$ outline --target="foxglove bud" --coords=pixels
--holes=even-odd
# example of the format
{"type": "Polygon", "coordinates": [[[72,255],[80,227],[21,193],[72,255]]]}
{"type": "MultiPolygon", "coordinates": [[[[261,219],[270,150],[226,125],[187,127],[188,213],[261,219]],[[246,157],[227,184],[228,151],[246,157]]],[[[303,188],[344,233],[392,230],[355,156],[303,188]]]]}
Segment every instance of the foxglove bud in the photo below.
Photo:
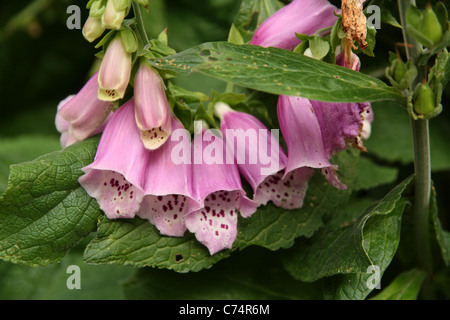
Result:
{"type": "Polygon", "coordinates": [[[82,31],[83,35],[87,41],[92,42],[102,35],[105,30],[102,26],[101,19],[96,17],[92,17],[90,16],[86,21],[85,23],[82,31]]]}
{"type": "Polygon", "coordinates": [[[413,101],[414,112],[421,115],[425,115],[429,114],[433,112],[435,108],[435,98],[434,94],[429,86],[425,84],[418,84],[414,92],[413,101]]]}
{"type": "Polygon", "coordinates": [[[106,101],[114,101],[123,98],[130,79],[131,69],[131,53],[127,52],[124,47],[120,36],[116,36],[113,41],[109,44],[99,70],[98,82],[99,88],[98,95],[99,99],[106,101]]]}
{"type": "Polygon", "coordinates": [[[102,16],[102,24],[103,28],[108,29],[112,29],[119,30],[125,17],[127,9],[123,9],[118,7],[116,1],[112,0],[108,0],[105,11],[104,12],[102,16]]]}
{"type": "Polygon", "coordinates": [[[134,85],[135,107],[135,112],[136,122],[141,132],[141,138],[146,148],[152,150],[156,149],[166,142],[172,131],[172,123],[170,110],[164,88],[162,79],[156,70],[151,67],[148,63],[142,61],[136,75],[134,85]]]}

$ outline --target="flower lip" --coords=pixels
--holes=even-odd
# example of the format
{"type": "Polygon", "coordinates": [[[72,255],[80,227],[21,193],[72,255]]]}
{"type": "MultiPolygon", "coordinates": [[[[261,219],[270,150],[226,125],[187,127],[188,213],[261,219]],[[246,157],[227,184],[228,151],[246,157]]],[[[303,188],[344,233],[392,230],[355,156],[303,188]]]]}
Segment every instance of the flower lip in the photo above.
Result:
{"type": "Polygon", "coordinates": [[[142,181],[149,158],[148,152],[143,146],[140,140],[139,131],[135,123],[133,99],[116,110],[107,124],[100,140],[96,155],[93,163],[82,169],[86,173],[79,178],[79,182],[84,188],[88,194],[97,199],[100,207],[110,219],[125,218],[132,218],[136,213],[144,196],[142,181]]]}

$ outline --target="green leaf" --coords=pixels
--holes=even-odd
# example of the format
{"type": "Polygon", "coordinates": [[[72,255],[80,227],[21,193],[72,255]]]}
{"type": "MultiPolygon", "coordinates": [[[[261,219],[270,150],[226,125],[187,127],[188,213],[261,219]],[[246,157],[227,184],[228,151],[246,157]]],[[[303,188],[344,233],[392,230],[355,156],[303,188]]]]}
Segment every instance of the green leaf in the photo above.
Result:
{"type": "Polygon", "coordinates": [[[240,34],[244,42],[250,42],[251,38],[258,27],[270,16],[283,7],[283,5],[280,1],[276,0],[243,0],[240,7],[239,11],[236,16],[234,24],[235,27],[240,34]]]}
{"type": "Polygon", "coordinates": [[[164,70],[174,71],[181,75],[197,72],[233,83],[239,86],[274,94],[300,96],[316,100],[336,102],[359,102],[385,100],[404,100],[400,92],[388,86],[380,80],[346,68],[316,60],[290,51],[271,47],[267,48],[249,45],[237,45],[225,42],[211,42],[200,45],[163,59],[151,59],[147,61],[155,67],[164,70]]]}
{"type": "Polygon", "coordinates": [[[432,198],[430,213],[432,221],[437,242],[439,246],[441,251],[442,257],[446,266],[450,266],[450,232],[443,229],[439,218],[436,193],[436,189],[432,188],[431,200],[432,198]]]}
{"type": "Polygon", "coordinates": [[[110,265],[94,266],[83,263],[82,258],[82,249],[84,249],[85,241],[83,241],[74,248],[58,263],[50,265],[44,267],[40,266],[33,268],[23,265],[14,264],[4,261],[0,261],[0,299],[5,300],[105,300],[112,299],[116,300],[125,298],[122,289],[121,283],[129,279],[134,273],[134,269],[130,267],[115,265],[110,265]],[[80,269],[81,290],[68,290],[66,283],[71,274],[67,272],[67,267],[77,265],[80,269]]]}
{"type": "Polygon", "coordinates": [[[320,288],[314,285],[300,282],[295,280],[283,270],[282,266],[275,253],[259,248],[250,248],[230,258],[217,264],[210,269],[195,273],[180,274],[169,270],[159,270],[152,268],[141,268],[130,281],[124,284],[125,297],[131,300],[176,300],[180,299],[197,300],[214,300],[218,299],[235,300],[263,300],[267,299],[274,300],[294,300],[321,299],[320,288]]]}
{"type": "Polygon", "coordinates": [[[9,261],[26,264],[31,266],[44,265],[59,261],[63,258],[69,249],[75,245],[87,234],[95,229],[96,222],[101,213],[95,200],[90,197],[78,183],[78,177],[82,175],[81,169],[93,161],[99,138],[92,138],[62,150],[42,156],[33,161],[12,165],[7,189],[0,199],[0,254],[0,258],[9,261]]]}
{"type": "Polygon", "coordinates": [[[412,179],[411,177],[401,183],[383,198],[368,207],[352,225],[345,224],[340,228],[324,228],[310,239],[298,242],[293,248],[286,251],[283,258],[286,269],[298,280],[310,282],[316,281],[322,278],[340,274],[346,275],[339,285],[336,290],[336,297],[340,299],[345,298],[364,298],[371,290],[367,287],[368,268],[377,265],[381,273],[386,269],[393,257],[399,242],[401,216],[406,202],[401,199],[402,193],[412,179]],[[352,297],[347,296],[347,292],[352,292],[352,297]],[[348,290],[350,286],[354,290],[348,290]]]}
{"type": "MultiPolygon", "coordinates": [[[[413,143],[411,129],[410,118],[407,112],[399,107],[396,103],[388,101],[384,103],[376,103],[372,104],[374,116],[374,120],[372,124],[372,132],[370,138],[365,143],[369,154],[374,155],[380,159],[392,162],[398,162],[402,164],[408,164],[414,162],[413,143]]],[[[445,117],[438,117],[430,120],[431,167],[433,171],[441,171],[450,169],[450,150],[447,137],[450,135],[450,127],[445,117]]]]}
{"type": "Polygon", "coordinates": [[[359,167],[358,182],[354,188],[356,190],[366,190],[385,184],[391,183],[397,180],[398,173],[398,169],[393,167],[383,166],[378,164],[366,157],[361,157],[359,163],[359,167]]]}
{"type": "MultiPolygon", "coordinates": [[[[311,179],[303,208],[296,210],[286,210],[276,207],[271,204],[261,207],[249,219],[240,218],[238,224],[238,234],[232,250],[224,250],[210,257],[206,248],[196,240],[193,234],[187,232],[184,237],[178,238],[161,236],[156,228],[147,221],[137,218],[127,221],[110,221],[104,218],[99,221],[97,236],[86,248],[84,259],[88,263],[102,264],[109,263],[129,264],[138,267],[150,266],[160,268],[171,269],[178,272],[198,271],[202,269],[209,268],[218,261],[229,256],[233,250],[241,250],[251,245],[255,245],[274,250],[291,246],[296,238],[302,236],[311,237],[323,224],[322,217],[330,211],[346,203],[350,194],[350,190],[342,191],[332,187],[320,174],[315,174],[311,179]]],[[[341,152],[335,159],[339,166],[339,173],[343,182],[351,185],[356,178],[356,168],[357,154],[353,152],[341,152]]]]}
{"type": "Polygon", "coordinates": [[[416,269],[408,271],[402,273],[395,278],[393,282],[380,293],[372,298],[371,300],[416,300],[423,282],[427,276],[426,272],[416,269]]]}
{"type": "Polygon", "coordinates": [[[32,160],[43,154],[61,149],[59,139],[53,136],[41,135],[22,135],[14,138],[1,138],[0,147],[0,193],[6,190],[10,168],[9,167],[13,164],[32,160]]]}

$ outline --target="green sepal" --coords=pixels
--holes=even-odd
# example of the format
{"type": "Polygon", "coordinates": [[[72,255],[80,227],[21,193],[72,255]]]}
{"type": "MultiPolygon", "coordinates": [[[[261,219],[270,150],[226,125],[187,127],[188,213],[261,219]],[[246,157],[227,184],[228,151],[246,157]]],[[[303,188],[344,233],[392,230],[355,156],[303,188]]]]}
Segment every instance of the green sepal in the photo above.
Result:
{"type": "Polygon", "coordinates": [[[408,60],[406,64],[398,57],[395,54],[391,53],[390,62],[391,60],[391,67],[386,68],[385,75],[394,88],[399,89],[397,90],[403,91],[410,87],[410,86],[417,76],[418,72],[416,67],[412,60],[408,60]]]}
{"type": "Polygon", "coordinates": [[[106,6],[106,2],[103,0],[94,0],[89,7],[90,11],[89,12],[89,16],[94,17],[100,18],[103,14],[105,10],[106,6]]]}
{"type": "Polygon", "coordinates": [[[137,38],[135,34],[131,28],[127,27],[123,27],[123,29],[119,31],[122,43],[126,52],[131,53],[133,53],[137,51],[138,47],[138,43],[137,38]]]}
{"type": "Polygon", "coordinates": [[[236,27],[234,23],[231,26],[228,36],[228,42],[240,45],[240,44],[244,44],[245,42],[242,35],[238,29],[236,27]]]}

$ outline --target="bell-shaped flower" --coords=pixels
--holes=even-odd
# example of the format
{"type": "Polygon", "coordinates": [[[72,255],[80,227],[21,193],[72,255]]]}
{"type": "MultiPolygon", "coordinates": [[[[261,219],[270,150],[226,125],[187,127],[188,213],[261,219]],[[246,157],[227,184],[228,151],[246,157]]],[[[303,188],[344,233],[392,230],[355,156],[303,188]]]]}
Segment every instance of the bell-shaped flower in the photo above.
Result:
{"type": "Polygon", "coordinates": [[[296,38],[296,33],[312,35],[321,29],[333,26],[337,19],[334,13],[339,9],[332,5],[326,0],[295,0],[279,10],[262,23],[253,36],[250,44],[266,47],[276,47],[289,50],[293,50],[301,41],[296,38]]]}
{"type": "Polygon", "coordinates": [[[140,140],[140,132],[135,123],[133,99],[116,110],[108,122],[101,136],[94,162],[82,169],[86,173],[79,178],[79,182],[90,196],[95,198],[109,219],[126,218],[133,218],[137,212],[144,195],[142,184],[144,175],[149,161],[149,153],[140,140]]]}
{"type": "Polygon", "coordinates": [[[170,135],[172,131],[172,122],[170,109],[165,92],[163,80],[155,69],[145,62],[141,62],[135,77],[134,86],[135,110],[136,122],[141,132],[141,138],[146,148],[152,150],[156,149],[163,145],[170,135]]]}
{"type": "MultiPolygon", "coordinates": [[[[277,110],[281,130],[288,147],[288,162],[286,170],[287,173],[297,168],[303,167],[320,168],[324,176],[331,184],[340,189],[347,188],[339,179],[336,174],[337,166],[333,165],[328,160],[337,153],[345,149],[351,145],[365,151],[362,141],[370,135],[370,124],[373,118],[369,103],[334,103],[309,100],[301,97],[287,96],[280,96],[278,101],[277,110]]],[[[353,54],[349,62],[345,63],[341,57],[337,58],[338,63],[351,67],[359,71],[359,58],[353,54]]]]}
{"type": "Polygon", "coordinates": [[[127,9],[126,7],[123,8],[119,6],[120,4],[118,0],[108,0],[106,6],[105,10],[102,15],[101,22],[103,29],[110,29],[119,30],[126,15],[127,9]]]}
{"type": "Polygon", "coordinates": [[[98,73],[95,73],[76,95],[71,95],[59,103],[55,122],[58,131],[62,133],[61,142],[63,147],[85,139],[88,137],[101,132],[102,126],[107,118],[110,114],[113,107],[111,102],[99,100],[97,96],[98,89],[97,78],[98,73]]]}
{"type": "Polygon", "coordinates": [[[98,76],[98,88],[99,86],[98,95],[99,99],[106,101],[114,101],[124,97],[130,79],[132,64],[132,54],[126,51],[121,39],[120,35],[113,39],[107,48],[101,64],[98,76]]]}
{"type": "Polygon", "coordinates": [[[314,171],[308,167],[295,169],[284,178],[284,172],[287,162],[287,157],[279,143],[278,129],[272,132],[260,121],[255,117],[247,113],[232,110],[228,105],[222,102],[217,102],[214,107],[216,115],[221,119],[221,131],[228,147],[228,156],[234,158],[241,174],[251,186],[254,193],[253,198],[258,204],[263,205],[270,201],[277,206],[287,209],[294,209],[302,207],[307,188],[308,182],[314,171]]]}
{"type": "Polygon", "coordinates": [[[249,217],[256,211],[258,204],[248,198],[242,186],[238,169],[235,163],[226,163],[227,146],[220,137],[220,131],[202,128],[196,132],[192,146],[193,170],[193,183],[195,190],[196,200],[202,204],[202,208],[188,214],[185,219],[188,230],[196,235],[197,240],[207,247],[211,255],[226,248],[231,248],[237,234],[237,228],[238,214],[244,217],[249,217]]]}
{"type": "Polygon", "coordinates": [[[162,146],[156,150],[148,151],[150,159],[144,176],[143,187],[145,192],[145,196],[137,215],[142,218],[147,219],[164,235],[173,236],[183,236],[186,230],[185,215],[200,208],[200,204],[196,202],[193,188],[191,158],[190,134],[182,125],[177,118],[172,118],[172,125],[174,130],[170,139],[162,146]]]}

